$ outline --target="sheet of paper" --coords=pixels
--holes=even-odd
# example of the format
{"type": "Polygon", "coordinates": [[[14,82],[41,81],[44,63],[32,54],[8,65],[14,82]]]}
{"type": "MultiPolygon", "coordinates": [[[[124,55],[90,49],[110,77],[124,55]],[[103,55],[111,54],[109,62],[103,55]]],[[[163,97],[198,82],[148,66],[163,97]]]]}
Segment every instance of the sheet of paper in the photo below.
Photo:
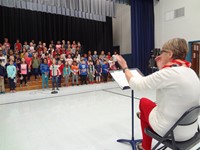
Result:
{"type": "MultiPolygon", "coordinates": [[[[115,71],[111,71],[110,73],[111,75],[118,84],[120,87],[120,88],[125,89],[129,87],[129,84],[125,76],[125,75],[122,70],[117,70],[115,71]]],[[[133,76],[138,77],[142,77],[142,75],[140,71],[138,69],[134,68],[132,69],[130,69],[130,70],[133,75],[133,76]]]]}

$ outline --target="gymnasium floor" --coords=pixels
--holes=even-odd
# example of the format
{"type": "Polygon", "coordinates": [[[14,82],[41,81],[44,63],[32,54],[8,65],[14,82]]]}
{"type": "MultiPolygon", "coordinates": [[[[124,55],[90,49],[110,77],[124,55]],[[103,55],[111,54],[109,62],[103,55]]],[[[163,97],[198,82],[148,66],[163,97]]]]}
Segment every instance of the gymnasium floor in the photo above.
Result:
{"type": "MultiPolygon", "coordinates": [[[[115,82],[105,83],[61,88],[58,94],[52,95],[50,90],[37,90],[13,93],[7,93],[4,95],[0,95],[0,150],[132,150],[130,146],[126,144],[117,143],[116,140],[121,138],[130,139],[131,137],[131,90],[126,90],[122,91],[115,82]]],[[[138,106],[139,102],[137,98],[146,97],[151,99],[155,99],[155,91],[147,91],[139,92],[135,91],[135,112],[138,111],[138,106]]],[[[141,133],[139,123],[139,119],[135,118],[135,138],[141,138],[141,133]]],[[[200,147],[200,144],[194,148],[194,150],[200,147]]]]}

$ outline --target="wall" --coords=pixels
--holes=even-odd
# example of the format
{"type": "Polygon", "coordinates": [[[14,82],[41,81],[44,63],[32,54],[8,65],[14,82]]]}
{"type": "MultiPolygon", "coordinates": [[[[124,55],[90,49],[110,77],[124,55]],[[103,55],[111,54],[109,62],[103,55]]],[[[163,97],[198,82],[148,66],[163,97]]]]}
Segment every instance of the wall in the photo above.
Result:
{"type": "Polygon", "coordinates": [[[116,4],[116,16],[117,17],[113,18],[113,46],[120,46],[120,53],[123,54],[130,54],[131,52],[131,28],[130,7],[129,5],[121,4],[116,4]]]}
{"type": "Polygon", "coordinates": [[[170,38],[179,37],[185,38],[188,42],[191,41],[195,41],[200,40],[200,0],[155,0],[155,8],[154,6],[155,14],[155,47],[161,47],[163,43],[170,39],[170,38]],[[185,16],[183,17],[178,18],[166,21],[166,13],[182,7],[185,7],[185,16]]]}

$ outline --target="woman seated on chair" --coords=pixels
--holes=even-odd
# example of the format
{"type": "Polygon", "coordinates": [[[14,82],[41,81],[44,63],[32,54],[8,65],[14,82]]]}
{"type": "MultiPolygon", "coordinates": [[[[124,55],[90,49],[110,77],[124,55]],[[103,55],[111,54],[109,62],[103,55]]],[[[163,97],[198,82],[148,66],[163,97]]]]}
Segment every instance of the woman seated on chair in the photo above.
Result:
{"type": "MultiPolygon", "coordinates": [[[[137,144],[137,148],[140,150],[150,150],[151,146],[152,138],[145,134],[144,129],[150,127],[159,135],[163,136],[178,119],[181,115],[191,107],[199,105],[200,97],[200,81],[195,72],[190,68],[191,64],[185,60],[186,55],[188,51],[187,43],[184,39],[178,38],[174,38],[165,43],[160,51],[160,55],[155,58],[159,71],[147,76],[139,78],[132,75],[128,68],[126,61],[122,57],[118,55],[117,59],[123,70],[131,88],[134,89],[139,90],[156,89],[156,103],[146,98],[141,98],[139,107],[140,111],[137,115],[140,119],[141,123],[141,127],[143,139],[142,142],[137,144]]],[[[175,141],[184,141],[189,139],[194,136],[194,135],[197,130],[198,123],[196,122],[188,126],[180,126],[175,129],[175,141]]]]}

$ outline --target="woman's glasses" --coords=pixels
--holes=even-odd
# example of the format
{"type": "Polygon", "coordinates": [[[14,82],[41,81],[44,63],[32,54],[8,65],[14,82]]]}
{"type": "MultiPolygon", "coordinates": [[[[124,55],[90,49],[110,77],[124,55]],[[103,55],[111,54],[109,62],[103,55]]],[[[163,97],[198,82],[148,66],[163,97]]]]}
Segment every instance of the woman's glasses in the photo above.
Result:
{"type": "Polygon", "coordinates": [[[164,49],[160,51],[159,50],[159,55],[160,55],[165,52],[166,53],[170,52],[168,50],[164,50],[164,49]]]}

